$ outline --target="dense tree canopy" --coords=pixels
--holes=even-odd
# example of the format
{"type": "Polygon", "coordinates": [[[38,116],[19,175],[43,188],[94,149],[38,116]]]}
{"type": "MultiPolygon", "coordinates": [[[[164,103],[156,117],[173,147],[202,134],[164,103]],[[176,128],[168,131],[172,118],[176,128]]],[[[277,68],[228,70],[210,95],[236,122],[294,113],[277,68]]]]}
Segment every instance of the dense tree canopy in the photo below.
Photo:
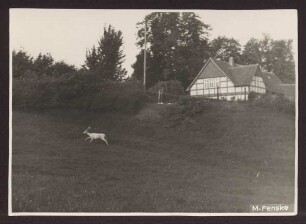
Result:
{"type": "Polygon", "coordinates": [[[52,66],[52,73],[53,75],[58,77],[59,76],[77,71],[78,70],[74,67],[76,66],[66,64],[64,61],[59,61],[61,62],[55,62],[52,66]]]}
{"type": "Polygon", "coordinates": [[[34,63],[33,65],[35,70],[38,71],[39,74],[44,75],[52,75],[52,68],[54,61],[54,60],[51,54],[50,53],[44,54],[40,53],[36,59],[35,58],[34,63]]]}
{"type": "Polygon", "coordinates": [[[29,70],[33,68],[33,59],[28,53],[23,50],[21,50],[17,51],[13,50],[12,55],[13,60],[12,61],[12,66],[13,76],[17,78],[22,76],[27,72],[25,71],[29,70]]]}
{"type": "Polygon", "coordinates": [[[109,25],[110,26],[104,28],[103,36],[99,39],[97,47],[93,46],[92,49],[86,52],[86,58],[84,68],[100,76],[105,79],[114,80],[119,80],[123,78],[126,74],[126,70],[122,66],[123,61],[125,56],[122,49],[123,43],[122,31],[116,31],[113,27],[109,25]]]}
{"type": "Polygon", "coordinates": [[[243,52],[242,57],[247,64],[251,64],[258,63],[264,71],[274,72],[282,81],[286,83],[290,83],[294,82],[295,78],[295,73],[294,69],[295,65],[293,56],[292,45],[292,40],[275,40],[271,39],[268,35],[264,35],[263,39],[259,40],[253,38],[248,41],[245,46],[243,52]]]}
{"type": "Polygon", "coordinates": [[[175,79],[181,82],[184,88],[189,85],[191,81],[197,74],[203,65],[203,61],[206,61],[210,56],[224,61],[228,61],[229,57],[234,57],[236,63],[241,64],[253,64],[258,63],[263,70],[276,73],[283,82],[294,82],[294,64],[292,48],[292,40],[274,40],[265,34],[261,40],[251,38],[243,48],[237,39],[220,36],[208,42],[210,26],[202,22],[196,14],[187,12],[185,13],[173,12],[169,13],[161,12],[155,12],[146,16],[143,21],[137,23],[138,31],[138,39],[137,44],[141,50],[137,56],[136,61],[132,66],[134,69],[132,76],[139,80],[143,80],[143,65],[144,29],[146,22],[147,26],[147,65],[146,69],[147,73],[147,88],[160,81],[170,80],[175,79]]]}
{"type": "Polygon", "coordinates": [[[50,76],[59,76],[77,71],[76,67],[68,64],[63,61],[55,62],[51,54],[50,53],[44,54],[40,53],[34,60],[27,52],[23,50],[18,50],[20,51],[13,50],[12,58],[13,68],[13,76],[16,78],[23,77],[47,75],[50,76]]]}
{"type": "MultiPolygon", "coordinates": [[[[175,79],[179,80],[185,88],[203,65],[203,59],[209,57],[208,37],[209,25],[203,23],[196,14],[188,12],[181,13],[175,12],[167,13],[155,12],[146,16],[144,20],[138,24],[138,40],[137,45],[141,48],[143,48],[144,42],[144,30],[145,22],[147,25],[147,35],[148,49],[147,53],[148,57],[147,64],[147,87],[149,87],[160,81],[175,79]]],[[[143,76],[143,51],[141,51],[136,58],[136,61],[133,66],[134,70],[133,76],[141,80],[143,76]]]]}
{"type": "Polygon", "coordinates": [[[210,56],[224,61],[228,61],[230,57],[233,57],[238,64],[242,64],[243,60],[241,56],[241,46],[239,42],[233,38],[228,38],[224,36],[219,36],[211,41],[210,46],[210,56]]]}

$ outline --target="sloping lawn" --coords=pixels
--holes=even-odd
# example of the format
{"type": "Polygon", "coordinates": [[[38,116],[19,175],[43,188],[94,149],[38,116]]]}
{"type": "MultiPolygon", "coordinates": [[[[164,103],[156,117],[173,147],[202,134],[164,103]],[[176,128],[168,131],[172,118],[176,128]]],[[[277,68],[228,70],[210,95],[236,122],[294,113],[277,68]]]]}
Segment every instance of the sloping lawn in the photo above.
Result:
{"type": "Polygon", "coordinates": [[[294,116],[278,112],[244,106],[237,109],[214,109],[196,117],[194,124],[184,129],[176,128],[165,128],[162,124],[155,122],[144,122],[131,115],[87,113],[58,111],[56,112],[40,113],[13,111],[13,173],[12,178],[13,212],[249,212],[249,204],[275,204],[280,203],[293,205],[294,199],[294,138],[295,134],[294,116]],[[100,140],[95,140],[91,143],[83,141],[86,136],[82,133],[90,124],[108,135],[110,147],[100,140]]]}

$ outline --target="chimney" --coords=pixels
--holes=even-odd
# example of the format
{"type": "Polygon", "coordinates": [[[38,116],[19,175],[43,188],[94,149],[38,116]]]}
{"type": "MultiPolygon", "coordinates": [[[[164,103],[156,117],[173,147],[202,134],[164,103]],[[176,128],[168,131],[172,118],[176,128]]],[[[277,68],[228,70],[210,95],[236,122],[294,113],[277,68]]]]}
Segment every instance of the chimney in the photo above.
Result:
{"type": "Polygon", "coordinates": [[[232,68],[234,65],[234,58],[233,57],[229,57],[229,63],[232,68]]]}

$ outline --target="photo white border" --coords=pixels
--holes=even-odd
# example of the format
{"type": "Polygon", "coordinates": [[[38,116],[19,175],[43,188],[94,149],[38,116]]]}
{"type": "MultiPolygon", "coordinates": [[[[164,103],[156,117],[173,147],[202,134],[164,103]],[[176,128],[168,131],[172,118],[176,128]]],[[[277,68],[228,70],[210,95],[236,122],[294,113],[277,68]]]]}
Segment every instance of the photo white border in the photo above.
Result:
{"type": "MultiPolygon", "coordinates": [[[[296,73],[295,82],[295,181],[294,207],[294,211],[282,213],[283,212],[261,212],[239,213],[186,213],[182,212],[164,213],[133,212],[127,213],[126,212],[120,213],[111,213],[75,212],[13,212],[12,209],[12,55],[11,30],[11,21],[9,27],[9,75],[9,147],[8,192],[8,215],[11,216],[191,216],[195,217],[204,216],[249,216],[293,216],[297,215],[298,195],[298,76],[299,78],[298,71],[298,11],[295,9],[255,9],[259,11],[275,10],[279,11],[284,10],[288,10],[295,11],[296,15],[296,39],[295,54],[294,58],[295,62],[295,75],[296,73]]],[[[185,12],[210,11],[255,11],[253,10],[235,10],[199,9],[178,10],[164,9],[157,10],[155,9],[75,9],[78,10],[132,10],[154,12],[185,12]]],[[[11,10],[18,9],[31,9],[29,8],[9,8],[9,22],[11,19],[11,10]]],[[[51,9],[54,10],[75,10],[73,9],[51,9]]],[[[45,10],[42,8],[32,8],[39,10],[45,10]]]]}

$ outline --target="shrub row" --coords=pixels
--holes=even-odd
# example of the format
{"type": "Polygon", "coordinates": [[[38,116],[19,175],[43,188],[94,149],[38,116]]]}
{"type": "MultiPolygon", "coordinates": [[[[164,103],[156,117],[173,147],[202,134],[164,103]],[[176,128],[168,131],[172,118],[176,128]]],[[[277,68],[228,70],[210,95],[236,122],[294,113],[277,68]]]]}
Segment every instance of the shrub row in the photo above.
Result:
{"type": "Polygon", "coordinates": [[[204,98],[199,98],[188,96],[180,96],[178,100],[178,105],[181,105],[182,107],[182,112],[188,116],[193,116],[193,115],[201,113],[212,108],[212,103],[211,101],[204,98]]]}
{"type": "Polygon", "coordinates": [[[134,81],[118,82],[120,81],[111,81],[101,80],[98,76],[79,74],[78,75],[66,77],[56,78],[44,77],[29,79],[13,79],[13,108],[39,110],[54,108],[88,110],[104,112],[116,112],[114,111],[129,113],[137,111],[146,100],[146,99],[143,93],[141,83],[134,81]]]}
{"type": "Polygon", "coordinates": [[[263,95],[256,95],[252,96],[249,102],[250,102],[251,106],[257,106],[261,107],[275,110],[288,113],[294,114],[295,112],[295,103],[292,101],[291,101],[285,97],[281,94],[265,94],[263,95]]]}

